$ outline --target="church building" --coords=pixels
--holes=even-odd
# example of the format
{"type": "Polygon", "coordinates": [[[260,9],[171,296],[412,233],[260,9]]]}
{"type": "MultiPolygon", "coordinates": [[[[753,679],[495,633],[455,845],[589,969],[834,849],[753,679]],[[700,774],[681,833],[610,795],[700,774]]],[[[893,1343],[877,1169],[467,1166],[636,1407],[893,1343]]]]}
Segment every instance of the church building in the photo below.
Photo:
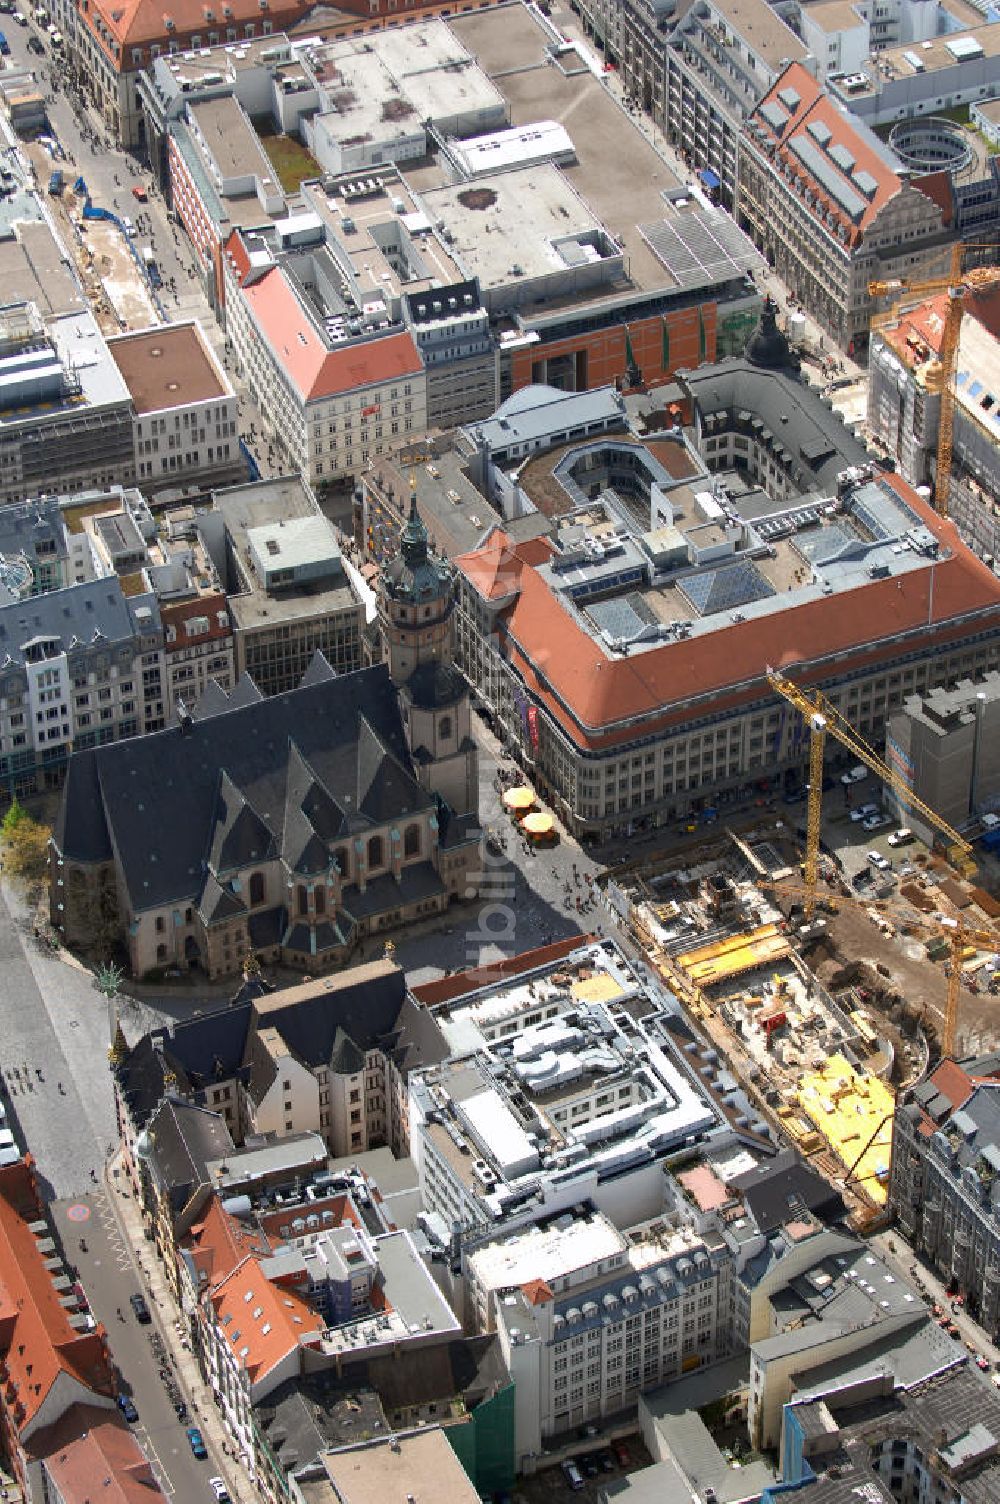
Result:
{"type": "Polygon", "coordinates": [[[446,566],[431,557],[424,526],[413,506],[398,556],[386,566],[379,588],[379,627],[386,662],[338,677],[318,654],[298,689],[266,698],[244,677],[229,697],[216,687],[190,713],[179,704],[177,724],[157,733],[72,754],[50,851],[50,910],[53,925],[70,947],[123,953],[134,978],[199,967],[212,980],[239,973],[251,958],[316,973],[356,958],[365,938],[444,911],[452,900],[475,896],[480,874],[477,753],[470,731],[469,689],[453,664],[453,584],[446,566]]]}

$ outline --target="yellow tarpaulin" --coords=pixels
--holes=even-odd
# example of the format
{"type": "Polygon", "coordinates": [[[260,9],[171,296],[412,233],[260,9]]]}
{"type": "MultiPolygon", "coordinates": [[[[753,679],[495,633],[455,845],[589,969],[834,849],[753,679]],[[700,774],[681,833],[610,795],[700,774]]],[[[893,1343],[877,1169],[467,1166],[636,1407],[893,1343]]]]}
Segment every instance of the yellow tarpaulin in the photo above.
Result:
{"type": "Polygon", "coordinates": [[[790,948],[786,937],[772,924],[767,924],[751,932],[733,936],[696,948],[677,957],[678,963],[697,985],[706,986],[767,964],[773,964],[788,955],[790,948]]]}
{"type": "Polygon", "coordinates": [[[821,1070],[804,1074],[797,1096],[798,1103],[826,1140],[845,1167],[852,1172],[851,1178],[879,1205],[885,1205],[891,1154],[895,1100],[892,1092],[877,1077],[859,1073],[841,1053],[830,1057],[821,1070]]]}

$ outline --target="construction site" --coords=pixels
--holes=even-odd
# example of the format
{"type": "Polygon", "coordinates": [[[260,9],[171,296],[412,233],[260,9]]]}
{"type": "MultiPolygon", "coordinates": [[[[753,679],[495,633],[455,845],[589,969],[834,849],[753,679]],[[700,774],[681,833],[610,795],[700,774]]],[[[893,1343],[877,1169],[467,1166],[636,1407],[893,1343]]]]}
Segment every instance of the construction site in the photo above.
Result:
{"type": "Polygon", "coordinates": [[[843,859],[826,838],[838,839],[839,812],[824,830],[813,883],[807,884],[808,833],[773,817],[741,835],[729,829],[714,834],[679,858],[652,858],[611,876],[617,904],[648,961],[709,1036],[769,1122],[842,1192],[859,1229],[876,1226],[886,1205],[896,1094],[920,1081],[943,1054],[962,1055],[1000,1047],[1000,953],[999,904],[946,856],[923,846],[907,849],[906,875],[879,890],[892,896],[860,898],[853,890],[843,859]]]}

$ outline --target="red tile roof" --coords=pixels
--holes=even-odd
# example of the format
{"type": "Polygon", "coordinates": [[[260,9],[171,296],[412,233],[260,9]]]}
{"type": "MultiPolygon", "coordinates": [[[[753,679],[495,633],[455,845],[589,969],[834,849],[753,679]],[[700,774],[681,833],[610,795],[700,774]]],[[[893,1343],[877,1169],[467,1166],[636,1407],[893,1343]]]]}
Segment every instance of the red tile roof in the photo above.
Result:
{"type": "Polygon", "coordinates": [[[131,49],[158,42],[165,50],[174,42],[183,52],[196,34],[206,41],[208,30],[232,26],[242,33],[247,22],[253,22],[259,31],[262,17],[270,21],[276,34],[282,32],[307,14],[313,0],[271,0],[263,11],[259,0],[226,0],[227,11],[223,15],[223,0],[123,0],[92,0],[78,11],[80,23],[88,27],[117,71],[131,71],[139,65],[132,60],[131,49]]]}
{"type": "MultiPolygon", "coordinates": [[[[971,1076],[959,1063],[951,1059],[944,1059],[928,1077],[930,1084],[951,1104],[952,1112],[960,1109],[970,1097],[976,1087],[986,1085],[997,1087],[1000,1083],[996,1077],[971,1076]]],[[[921,1109],[920,1133],[927,1138],[934,1132],[937,1125],[927,1112],[921,1109]]]]}
{"type": "Polygon", "coordinates": [[[245,1365],[251,1384],[256,1384],[293,1352],[317,1339],[325,1327],[322,1317],[294,1292],[272,1283],[265,1275],[258,1259],[248,1256],[217,1286],[210,1297],[218,1331],[233,1350],[238,1362],[245,1365]]]}
{"type": "Polygon", "coordinates": [[[239,230],[233,230],[224,243],[224,255],[231,263],[236,274],[238,282],[241,286],[251,271],[250,258],[243,235],[239,230]]]}
{"type": "MultiPolygon", "coordinates": [[[[0,1169],[0,1349],[5,1367],[4,1403],[18,1432],[29,1432],[60,1379],[66,1379],[66,1407],[87,1397],[85,1391],[112,1396],[114,1387],[103,1328],[79,1334],[70,1324],[69,1313],[63,1306],[30,1224],[41,1216],[42,1208],[36,1190],[31,1158],[0,1169]],[[8,1385],[16,1385],[16,1397],[8,1398],[8,1385]]],[[[52,1424],[58,1415],[58,1404],[48,1406],[44,1423],[52,1424]]]]}
{"type": "Polygon", "coordinates": [[[849,596],[849,609],[842,594],[812,601],[620,658],[610,658],[585,628],[573,607],[565,603],[535,568],[543,540],[514,545],[497,529],[482,549],[459,557],[455,563],[477,589],[484,586],[501,595],[490,582],[517,580],[517,598],[500,613],[501,649],[519,671],[526,685],[577,744],[592,749],[608,747],[688,720],[693,699],[728,709],[759,698],[766,669],[818,665],[804,680],[823,678],[822,661],[849,652],[852,670],[875,665],[885,654],[884,640],[933,627],[927,641],[943,646],[968,632],[958,618],[972,611],[989,612],[978,629],[1000,629],[1000,580],[961,543],[953,523],[939,517],[904,480],[894,475],[883,478],[950,551],[936,566],[857,586],[849,596]]]}
{"type": "Polygon", "coordinates": [[[775,162],[787,164],[815,195],[814,217],[821,218],[828,209],[845,228],[848,246],[856,245],[884,206],[902,189],[901,179],[872,145],[869,136],[852,127],[851,116],[840,111],[821,83],[801,63],[793,62],[782,72],[751,117],[776,147],[775,162]],[[822,155],[831,173],[863,201],[864,207],[855,219],[851,216],[788,144],[797,139],[822,155]],[[770,124],[762,111],[775,105],[789,117],[778,129],[770,124]],[[849,153],[854,165],[845,171],[830,154],[831,149],[839,146],[849,153]],[[858,184],[854,175],[863,172],[869,174],[877,186],[869,196],[858,184]],[[791,112],[779,94],[791,90],[800,97],[798,105],[791,112]],[[822,145],[808,128],[812,125],[829,132],[829,139],[822,145]]]}
{"type": "MultiPolygon", "coordinates": [[[[900,312],[893,322],[884,324],[879,331],[887,343],[910,368],[924,364],[930,357],[940,357],[948,299],[947,293],[941,293],[900,312]]],[[[964,303],[964,318],[974,318],[996,339],[1000,339],[1000,287],[979,293],[967,292],[964,303]]]]}
{"type": "Polygon", "coordinates": [[[220,1282],[249,1254],[269,1254],[271,1247],[269,1239],[256,1225],[244,1223],[225,1211],[218,1195],[212,1195],[203,1219],[192,1227],[185,1244],[199,1273],[204,1273],[210,1287],[220,1282]]]}
{"type": "Polygon", "coordinates": [[[165,1499],[152,1468],[133,1435],[122,1421],[110,1420],[93,1427],[46,1458],[45,1466],[63,1504],[92,1504],[99,1495],[102,1504],[154,1504],[165,1499]]]}
{"type": "Polygon", "coordinates": [[[552,1301],[554,1297],[551,1289],[546,1282],[541,1279],[536,1279],[522,1285],[522,1290],[531,1305],[535,1306],[552,1301]]]}
{"type": "Polygon", "coordinates": [[[172,626],[177,633],[174,642],[167,642],[165,648],[167,657],[189,651],[192,643],[222,642],[232,635],[232,625],[220,625],[219,614],[224,612],[228,615],[228,603],[224,592],[206,593],[195,598],[176,602],[161,602],[160,613],[164,626],[172,626]],[[207,617],[208,627],[206,631],[189,635],[185,623],[207,617]]]}
{"type": "Polygon", "coordinates": [[[275,266],[258,279],[245,284],[242,290],[260,332],[304,400],[314,400],[419,374],[423,365],[411,334],[403,332],[329,350],[317,333],[282,268],[275,266]]]}
{"type": "MultiPolygon", "coordinates": [[[[364,1226],[361,1217],[350,1197],[342,1193],[331,1196],[317,1199],[309,1204],[309,1213],[323,1218],[326,1212],[331,1212],[333,1216],[333,1223],[325,1223],[325,1229],[347,1225],[360,1229],[364,1226]]],[[[285,1242],[287,1235],[282,1236],[281,1227],[287,1228],[289,1220],[289,1211],[287,1206],[262,1215],[260,1221],[263,1228],[275,1242],[285,1242]]]]}

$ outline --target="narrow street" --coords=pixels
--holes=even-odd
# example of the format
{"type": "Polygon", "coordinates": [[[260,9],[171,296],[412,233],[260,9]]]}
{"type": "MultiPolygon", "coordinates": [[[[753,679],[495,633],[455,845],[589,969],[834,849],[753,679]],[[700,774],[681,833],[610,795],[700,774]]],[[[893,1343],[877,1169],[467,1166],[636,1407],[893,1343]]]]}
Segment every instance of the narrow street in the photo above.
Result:
{"type": "Polygon", "coordinates": [[[134,1403],[140,1418],[131,1426],[155,1469],[165,1493],[181,1501],[209,1499],[208,1477],[223,1472],[222,1428],[190,1353],[181,1348],[172,1321],[176,1311],[150,1248],[137,1256],[134,1249],[142,1243],[141,1223],[135,1208],[128,1228],[121,1214],[124,1193],[118,1191],[118,1178],[109,1167],[109,1181],[87,1195],[57,1202],[51,1210],[69,1261],[74,1265],[93,1314],[106,1328],[112,1356],[121,1377],[121,1389],[134,1403]],[[161,1370],[168,1372],[188,1405],[189,1417],[183,1422],[175,1414],[161,1370]],[[201,1462],[194,1457],[184,1426],[195,1425],[201,1429],[210,1456],[201,1462]],[[153,1317],[151,1324],[141,1326],[128,1302],[134,1294],[144,1294],[153,1317]],[[158,1334],[171,1356],[160,1358],[153,1345],[158,1334]]]}

